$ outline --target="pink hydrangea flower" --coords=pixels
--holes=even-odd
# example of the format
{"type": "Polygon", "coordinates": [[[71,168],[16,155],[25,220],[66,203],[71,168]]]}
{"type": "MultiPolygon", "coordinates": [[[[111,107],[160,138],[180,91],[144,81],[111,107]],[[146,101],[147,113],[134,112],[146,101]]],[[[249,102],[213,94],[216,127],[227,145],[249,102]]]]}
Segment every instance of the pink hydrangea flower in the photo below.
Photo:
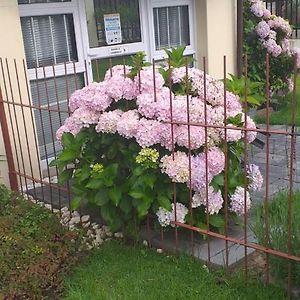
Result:
{"type": "Polygon", "coordinates": [[[115,111],[104,112],[100,117],[97,125],[95,128],[96,132],[101,133],[99,132],[106,133],[116,133],[117,129],[117,125],[123,113],[121,110],[113,110],[115,111]]]}
{"type": "Polygon", "coordinates": [[[244,191],[246,190],[242,187],[237,187],[234,193],[230,198],[230,208],[229,206],[230,211],[234,212],[235,213],[239,216],[241,216],[243,215],[250,209],[251,205],[250,195],[248,191],[244,191]],[[246,207],[245,205],[246,203],[246,207]]]}
{"type": "Polygon", "coordinates": [[[200,206],[204,206],[206,209],[204,210],[210,214],[210,215],[217,214],[218,214],[221,209],[222,209],[224,201],[222,195],[220,191],[216,192],[215,192],[211,186],[208,186],[208,190],[206,192],[206,187],[202,189],[197,193],[195,193],[192,199],[192,208],[196,208],[200,206]]]}

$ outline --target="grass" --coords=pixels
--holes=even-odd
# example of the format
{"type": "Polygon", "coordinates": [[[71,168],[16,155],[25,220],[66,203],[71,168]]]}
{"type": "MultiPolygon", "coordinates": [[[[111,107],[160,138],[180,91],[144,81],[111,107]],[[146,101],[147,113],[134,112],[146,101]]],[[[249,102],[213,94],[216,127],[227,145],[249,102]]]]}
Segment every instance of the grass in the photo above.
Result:
{"type": "Polygon", "coordinates": [[[76,246],[70,239],[76,239],[76,235],[68,231],[62,227],[57,216],[54,215],[45,208],[25,200],[19,195],[9,192],[4,186],[0,185],[0,299],[40,299],[48,295],[50,299],[54,298],[58,290],[59,282],[59,275],[68,270],[75,261],[76,253],[76,246]]]}
{"type": "Polygon", "coordinates": [[[271,286],[265,287],[257,281],[248,282],[246,287],[243,278],[235,273],[230,279],[220,272],[216,272],[208,273],[204,267],[187,256],[178,257],[159,254],[150,249],[139,247],[131,247],[115,242],[109,242],[99,249],[93,252],[86,262],[77,267],[71,277],[65,279],[65,291],[63,299],[67,300],[84,299],[128,299],[132,300],[137,299],[220,299],[285,299],[283,292],[278,288],[271,286]]]}
{"type": "MultiPolygon", "coordinates": [[[[291,94],[287,96],[286,100],[280,107],[278,111],[275,111],[270,114],[270,124],[273,125],[291,125],[292,115],[292,96],[291,94]]],[[[297,92],[296,101],[297,101],[296,108],[296,126],[300,126],[300,77],[297,82],[297,92]]],[[[262,124],[266,123],[266,117],[263,115],[260,116],[256,115],[254,119],[257,124],[262,124]]]]}
{"type": "MultiPolygon", "coordinates": [[[[289,199],[289,195],[287,191],[283,191],[276,194],[270,202],[268,207],[269,213],[268,224],[269,222],[269,235],[271,248],[287,253],[288,253],[288,219],[289,199]]],[[[291,219],[291,228],[292,254],[296,256],[300,256],[300,226],[299,228],[300,220],[300,191],[296,191],[293,195],[291,219]]],[[[274,256],[270,256],[271,273],[275,280],[283,285],[287,283],[288,271],[288,265],[287,260],[274,256]]],[[[257,209],[256,221],[253,226],[253,231],[259,243],[264,245],[265,241],[265,234],[266,230],[265,221],[265,212],[264,205],[260,205],[257,209]]],[[[291,277],[293,285],[299,285],[300,279],[300,263],[292,261],[291,266],[291,277]]]]}

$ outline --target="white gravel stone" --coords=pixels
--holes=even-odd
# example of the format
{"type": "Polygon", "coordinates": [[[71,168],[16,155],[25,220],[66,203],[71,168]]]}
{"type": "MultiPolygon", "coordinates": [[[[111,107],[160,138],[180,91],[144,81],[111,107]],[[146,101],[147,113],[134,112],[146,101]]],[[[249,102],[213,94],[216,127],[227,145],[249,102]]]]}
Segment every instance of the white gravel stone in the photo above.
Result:
{"type": "Polygon", "coordinates": [[[62,213],[69,212],[68,206],[67,208],[66,206],[62,208],[61,211],[62,213]]]}
{"type": "Polygon", "coordinates": [[[85,223],[89,221],[90,217],[89,215],[85,215],[81,217],[81,221],[84,223],[85,223]]]}
{"type": "Polygon", "coordinates": [[[147,247],[148,246],[148,242],[145,240],[144,239],[142,244],[147,247]]]}
{"type": "Polygon", "coordinates": [[[113,235],[117,238],[123,238],[123,233],[121,232],[117,232],[113,235]]]}
{"type": "Polygon", "coordinates": [[[80,216],[74,216],[76,217],[72,217],[70,221],[70,224],[76,224],[80,223],[80,216]]]}
{"type": "Polygon", "coordinates": [[[90,226],[90,222],[88,222],[81,225],[85,228],[88,228],[90,226]]]}
{"type": "Polygon", "coordinates": [[[162,252],[163,254],[163,250],[159,248],[158,250],[157,248],[157,253],[161,254],[162,252]]]}
{"type": "Polygon", "coordinates": [[[52,205],[50,204],[45,204],[45,207],[50,210],[52,210],[52,205]]]}
{"type": "Polygon", "coordinates": [[[72,213],[72,217],[80,217],[80,216],[79,212],[75,211],[73,212],[72,213]]]}

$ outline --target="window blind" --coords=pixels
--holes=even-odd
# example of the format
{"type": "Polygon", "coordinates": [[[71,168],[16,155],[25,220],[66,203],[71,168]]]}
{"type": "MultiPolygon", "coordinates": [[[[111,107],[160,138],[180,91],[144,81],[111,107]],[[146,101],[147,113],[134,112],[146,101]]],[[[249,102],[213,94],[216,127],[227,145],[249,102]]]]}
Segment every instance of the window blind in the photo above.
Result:
{"type": "Polygon", "coordinates": [[[190,45],[190,39],[189,18],[188,5],[182,6],[161,7],[153,9],[154,26],[155,36],[155,42],[156,50],[160,50],[174,47],[190,45]]]}
{"type": "Polygon", "coordinates": [[[76,61],[78,60],[76,43],[73,20],[72,14],[61,14],[59,15],[36,16],[28,17],[21,17],[21,23],[27,64],[28,68],[32,68],[53,65],[65,62],[76,61]]]}

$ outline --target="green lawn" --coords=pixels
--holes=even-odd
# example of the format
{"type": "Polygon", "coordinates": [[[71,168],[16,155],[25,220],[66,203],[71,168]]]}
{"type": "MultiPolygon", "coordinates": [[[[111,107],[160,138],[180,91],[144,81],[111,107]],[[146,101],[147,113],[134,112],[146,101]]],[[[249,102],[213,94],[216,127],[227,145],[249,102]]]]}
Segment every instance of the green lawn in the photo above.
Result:
{"type": "Polygon", "coordinates": [[[279,289],[271,286],[265,287],[258,282],[252,282],[245,286],[242,276],[234,275],[233,278],[226,278],[221,272],[215,273],[209,273],[198,263],[194,261],[189,257],[177,257],[158,254],[154,251],[146,248],[125,246],[116,242],[109,242],[99,249],[94,251],[87,261],[76,268],[72,276],[65,280],[65,293],[63,299],[87,299],[91,300],[96,299],[172,299],[255,299],[285,299],[283,292],[279,289]]]}
{"type": "MultiPolygon", "coordinates": [[[[282,104],[279,110],[274,112],[270,114],[270,124],[273,125],[291,125],[292,115],[292,95],[288,95],[286,100],[284,104],[282,104]]],[[[300,77],[297,82],[297,98],[296,121],[296,125],[300,127],[300,77]]],[[[267,121],[266,120],[265,116],[255,116],[254,121],[258,124],[263,124],[267,121]]]]}

